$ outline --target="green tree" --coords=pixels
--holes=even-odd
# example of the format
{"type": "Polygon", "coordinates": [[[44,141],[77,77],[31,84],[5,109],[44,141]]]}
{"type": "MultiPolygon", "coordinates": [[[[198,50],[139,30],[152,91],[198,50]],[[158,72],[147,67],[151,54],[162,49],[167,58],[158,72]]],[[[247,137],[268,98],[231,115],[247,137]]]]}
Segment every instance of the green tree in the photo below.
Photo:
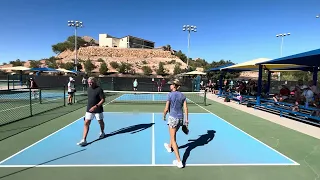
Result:
{"type": "Polygon", "coordinates": [[[57,65],[56,60],[58,60],[58,58],[57,58],[53,56],[47,59],[45,59],[45,62],[48,67],[51,68],[57,69],[58,67],[58,63],[57,65]]]}
{"type": "Polygon", "coordinates": [[[182,61],[186,63],[187,62],[187,58],[185,54],[181,52],[183,51],[180,50],[176,52],[175,55],[176,56],[182,60],[182,61]]]}
{"type": "MultiPolygon", "coordinates": [[[[61,53],[67,50],[69,50],[74,51],[75,45],[75,36],[69,36],[66,41],[57,43],[57,44],[52,45],[52,49],[54,53],[59,54],[57,53],[61,53]]],[[[77,36],[77,49],[80,49],[78,48],[87,46],[87,42],[83,39],[82,38],[77,36]]]]}
{"type": "Polygon", "coordinates": [[[110,66],[115,69],[118,69],[119,68],[119,64],[117,62],[113,61],[111,63],[110,61],[110,66]]]}
{"type": "Polygon", "coordinates": [[[60,62],[59,67],[62,68],[69,70],[74,70],[74,64],[72,62],[68,62],[66,63],[61,63],[60,62]]]}
{"type": "Polygon", "coordinates": [[[182,71],[180,67],[182,65],[179,63],[177,63],[174,68],[174,72],[173,70],[174,75],[180,74],[182,71]]]}
{"type": "Polygon", "coordinates": [[[132,68],[132,64],[121,62],[120,66],[117,68],[118,72],[121,73],[128,73],[132,68]]]}
{"type": "Polygon", "coordinates": [[[84,68],[86,72],[90,74],[92,71],[93,70],[97,67],[92,63],[90,59],[89,59],[85,61],[84,64],[84,68]]]}
{"type": "MultiPolygon", "coordinates": [[[[205,69],[205,71],[211,68],[219,67],[227,64],[234,64],[233,62],[229,60],[225,61],[226,60],[221,60],[217,62],[214,61],[208,65],[205,69]]],[[[233,79],[239,77],[240,73],[236,72],[226,72],[228,73],[224,73],[224,77],[222,78],[227,79],[233,79]]],[[[208,73],[208,77],[214,79],[219,79],[221,72],[217,71],[219,72],[210,72],[208,73]]]]}
{"type": "Polygon", "coordinates": [[[29,68],[39,68],[41,64],[41,62],[40,61],[32,60],[30,62],[29,68]]]}
{"type": "Polygon", "coordinates": [[[143,66],[142,69],[144,74],[146,75],[150,75],[152,73],[152,69],[148,66],[143,66]]]}
{"type": "Polygon", "coordinates": [[[10,61],[9,64],[12,64],[14,66],[24,66],[22,65],[26,62],[19,60],[21,59],[18,59],[14,61],[10,61]]]}
{"type": "Polygon", "coordinates": [[[159,62],[159,67],[156,72],[158,75],[164,75],[165,74],[164,63],[163,62],[159,62]]]}
{"type": "Polygon", "coordinates": [[[101,58],[100,58],[96,61],[99,62],[106,62],[101,58]]]}
{"type": "Polygon", "coordinates": [[[106,63],[103,61],[100,65],[99,71],[101,75],[102,73],[103,75],[107,73],[108,72],[108,68],[106,63]]]}

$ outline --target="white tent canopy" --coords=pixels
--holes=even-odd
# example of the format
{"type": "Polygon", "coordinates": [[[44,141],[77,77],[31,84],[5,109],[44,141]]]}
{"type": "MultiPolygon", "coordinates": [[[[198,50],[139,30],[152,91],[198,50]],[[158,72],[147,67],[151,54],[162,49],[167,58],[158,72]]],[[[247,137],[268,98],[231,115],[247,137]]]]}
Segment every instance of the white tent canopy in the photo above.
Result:
{"type": "Polygon", "coordinates": [[[193,71],[189,72],[184,74],[185,75],[206,75],[206,73],[198,71],[193,71]]]}
{"type": "Polygon", "coordinates": [[[0,68],[2,70],[6,70],[21,71],[27,71],[31,69],[32,68],[28,68],[23,66],[14,66],[14,67],[0,68]]]}
{"type": "Polygon", "coordinates": [[[58,69],[56,69],[56,70],[67,73],[74,73],[74,72],[66,69],[60,68],[58,69]]]}

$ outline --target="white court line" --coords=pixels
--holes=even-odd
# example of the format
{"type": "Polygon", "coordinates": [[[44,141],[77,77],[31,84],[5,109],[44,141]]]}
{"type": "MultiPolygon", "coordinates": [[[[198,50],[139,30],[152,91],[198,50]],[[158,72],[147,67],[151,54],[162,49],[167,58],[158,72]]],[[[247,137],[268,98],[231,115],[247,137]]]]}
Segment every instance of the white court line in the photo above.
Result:
{"type": "Polygon", "coordinates": [[[231,126],[245,134],[258,142],[264,145],[270,149],[286,158],[294,163],[293,165],[300,165],[300,164],[293,160],[281,153],[271,147],[254,137],[237,127],[225,120],[217,115],[213,113],[207,109],[194,102],[192,103],[194,103],[201,108],[211,114],[217,117],[223,121],[227,123],[231,126]]]}
{"type": "MultiPolygon", "coordinates": [[[[58,130],[52,133],[36,142],[25,148],[12,155],[5,159],[1,161],[0,162],[0,167],[1,165],[1,164],[15,156],[32,147],[41,142],[57,133],[66,128],[79,121],[80,119],[81,121],[83,117],[82,117],[78,119],[65,126],[58,130]]],[[[120,95],[119,97],[109,102],[104,105],[103,106],[107,105],[112,102],[121,97],[120,95]]]]}
{"type": "Polygon", "coordinates": [[[154,122],[155,124],[154,112],[152,115],[152,124],[153,122],[152,129],[152,165],[155,165],[155,127],[154,122]]]}
{"type": "MultiPolygon", "coordinates": [[[[134,111],[128,111],[124,112],[122,111],[118,111],[116,112],[102,112],[105,113],[109,113],[114,114],[112,113],[117,114],[117,113],[120,114],[130,114],[134,113],[141,114],[152,114],[150,113],[157,114],[164,114],[160,112],[149,112],[145,111],[147,112],[141,111],[138,112],[134,111]]],[[[212,114],[210,113],[187,113],[190,114],[212,114]]]]}
{"type": "MultiPolygon", "coordinates": [[[[65,164],[67,165],[0,165],[0,169],[2,167],[20,168],[21,167],[45,167],[49,168],[70,167],[171,167],[175,165],[171,164],[97,164],[79,165],[75,165],[69,164],[71,165],[65,164]]],[[[201,166],[203,167],[222,166],[291,166],[295,164],[281,163],[269,163],[263,164],[265,163],[255,163],[257,164],[251,163],[246,164],[240,163],[238,164],[187,164],[186,167],[197,167],[201,166]]]]}

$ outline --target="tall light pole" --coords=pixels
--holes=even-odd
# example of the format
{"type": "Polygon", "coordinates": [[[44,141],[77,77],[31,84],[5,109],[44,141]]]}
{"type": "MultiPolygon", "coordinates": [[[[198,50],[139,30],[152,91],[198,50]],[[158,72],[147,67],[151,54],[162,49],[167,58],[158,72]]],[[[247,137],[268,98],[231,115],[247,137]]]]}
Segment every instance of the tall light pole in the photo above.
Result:
{"type": "Polygon", "coordinates": [[[75,29],[75,36],[74,34],[75,38],[75,58],[74,62],[75,66],[75,70],[77,71],[77,63],[78,65],[77,56],[77,30],[78,28],[82,28],[83,26],[83,22],[79,21],[78,21],[70,20],[72,21],[68,21],[68,26],[70,27],[74,27],[75,29]]]}
{"type": "Polygon", "coordinates": [[[284,37],[287,36],[292,35],[289,33],[284,33],[282,34],[277,34],[276,37],[281,37],[281,42],[280,53],[280,57],[282,57],[283,45],[284,37]]]}
{"type": "Polygon", "coordinates": [[[188,46],[187,61],[187,69],[189,69],[189,60],[190,44],[190,36],[191,32],[197,32],[197,27],[193,25],[183,25],[183,31],[187,31],[188,33],[188,46]]]}
{"type": "MultiPolygon", "coordinates": [[[[283,51],[283,45],[284,37],[287,36],[292,35],[289,33],[285,33],[281,34],[277,34],[276,37],[281,37],[281,41],[280,52],[280,57],[282,57],[283,51]]],[[[281,80],[280,75],[281,77],[281,73],[279,71],[278,76],[278,80],[280,81],[281,80]]]]}

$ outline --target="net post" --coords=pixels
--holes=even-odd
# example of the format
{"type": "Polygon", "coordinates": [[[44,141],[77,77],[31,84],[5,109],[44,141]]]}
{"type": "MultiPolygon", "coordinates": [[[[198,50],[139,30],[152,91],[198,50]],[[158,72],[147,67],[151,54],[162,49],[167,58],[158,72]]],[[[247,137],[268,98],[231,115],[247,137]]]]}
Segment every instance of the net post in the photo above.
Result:
{"type": "Polygon", "coordinates": [[[41,105],[42,103],[42,91],[40,87],[39,89],[39,101],[41,105]]]}
{"type": "Polygon", "coordinates": [[[66,86],[64,84],[63,89],[63,96],[64,102],[64,106],[66,106],[66,86]]]}
{"type": "Polygon", "coordinates": [[[30,112],[30,116],[32,116],[32,90],[31,89],[33,88],[29,88],[29,100],[30,112]]]}

